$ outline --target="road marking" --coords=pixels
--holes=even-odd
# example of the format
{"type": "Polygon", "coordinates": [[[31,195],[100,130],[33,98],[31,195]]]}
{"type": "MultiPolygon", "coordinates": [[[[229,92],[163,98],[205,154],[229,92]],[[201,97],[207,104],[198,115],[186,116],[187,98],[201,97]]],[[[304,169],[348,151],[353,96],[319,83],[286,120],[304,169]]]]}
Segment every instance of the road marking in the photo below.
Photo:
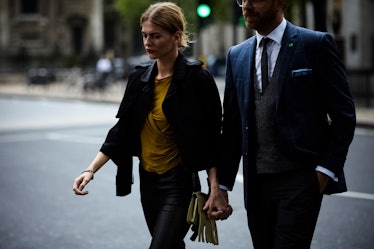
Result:
{"type": "MultiPolygon", "coordinates": [[[[344,197],[355,198],[369,200],[374,200],[374,194],[365,193],[357,192],[348,191],[348,192],[341,193],[337,194],[334,194],[334,196],[340,196],[344,197]]],[[[236,182],[241,183],[245,182],[242,174],[238,173],[236,177],[236,182]]]]}
{"type": "Polygon", "coordinates": [[[43,138],[43,134],[41,133],[33,133],[31,134],[19,134],[5,135],[1,135],[0,138],[0,143],[19,142],[25,142],[29,141],[42,140],[43,138]]]}
{"type": "Polygon", "coordinates": [[[354,198],[370,200],[374,200],[374,194],[363,193],[359,192],[353,192],[349,191],[347,192],[336,194],[333,195],[338,196],[354,198]]]}
{"type": "Polygon", "coordinates": [[[102,144],[104,138],[100,137],[82,136],[78,135],[74,135],[59,133],[47,133],[47,139],[52,140],[54,140],[68,142],[84,143],[91,144],[102,144]]]}
{"type": "MultiPolygon", "coordinates": [[[[32,133],[30,134],[22,134],[4,135],[0,136],[0,143],[17,142],[31,141],[47,139],[52,140],[68,142],[72,142],[92,144],[101,144],[103,140],[103,137],[85,136],[68,134],[58,133],[45,133],[47,134],[39,133],[32,133]]],[[[343,193],[338,194],[334,194],[334,196],[338,196],[345,197],[362,199],[369,200],[374,200],[374,194],[365,193],[348,191],[343,193]]],[[[236,177],[236,182],[243,184],[244,179],[242,174],[238,173],[236,177]]],[[[360,134],[368,134],[363,130],[355,130],[360,134]]]]}
{"type": "Polygon", "coordinates": [[[84,136],[80,135],[68,134],[54,132],[50,132],[46,133],[36,132],[37,133],[18,134],[4,135],[0,135],[0,143],[23,142],[42,140],[46,139],[51,140],[67,142],[72,142],[92,144],[100,144],[104,141],[104,137],[94,136],[84,136]]]}

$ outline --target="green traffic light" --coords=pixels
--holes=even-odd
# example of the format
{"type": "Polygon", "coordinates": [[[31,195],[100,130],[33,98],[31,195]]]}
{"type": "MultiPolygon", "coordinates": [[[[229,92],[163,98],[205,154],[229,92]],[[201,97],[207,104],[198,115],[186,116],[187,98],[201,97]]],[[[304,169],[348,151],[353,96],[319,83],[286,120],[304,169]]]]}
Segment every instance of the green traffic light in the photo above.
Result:
{"type": "Polygon", "coordinates": [[[205,4],[200,4],[197,8],[197,13],[199,17],[203,18],[207,18],[211,13],[211,9],[209,5],[205,4]]]}

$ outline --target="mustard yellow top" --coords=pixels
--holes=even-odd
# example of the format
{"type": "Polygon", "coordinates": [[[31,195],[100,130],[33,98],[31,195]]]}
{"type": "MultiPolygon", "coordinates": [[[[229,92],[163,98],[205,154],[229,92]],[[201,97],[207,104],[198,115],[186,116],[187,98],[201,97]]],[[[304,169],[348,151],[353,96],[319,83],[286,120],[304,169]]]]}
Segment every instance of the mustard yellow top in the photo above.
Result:
{"type": "Polygon", "coordinates": [[[180,163],[181,159],[179,153],[171,127],[163,112],[162,105],[171,82],[171,76],[163,79],[155,79],[155,84],[153,106],[147,117],[143,128],[140,135],[142,148],[140,159],[141,164],[144,169],[149,172],[154,172],[158,174],[163,174],[180,163]]]}

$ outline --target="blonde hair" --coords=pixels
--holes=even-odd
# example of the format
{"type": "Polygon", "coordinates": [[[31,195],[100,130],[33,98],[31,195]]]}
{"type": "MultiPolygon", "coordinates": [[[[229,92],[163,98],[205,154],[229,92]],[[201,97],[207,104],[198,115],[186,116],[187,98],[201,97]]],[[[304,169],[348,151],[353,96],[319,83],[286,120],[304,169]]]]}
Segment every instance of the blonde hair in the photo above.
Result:
{"type": "Polygon", "coordinates": [[[179,48],[182,49],[189,47],[190,40],[189,39],[189,35],[186,29],[187,25],[187,22],[182,9],[174,3],[170,2],[161,2],[150,5],[148,8],[140,17],[140,25],[142,26],[143,22],[148,21],[152,22],[154,24],[159,26],[167,31],[172,34],[179,32],[181,33],[181,39],[179,43],[179,48]]]}

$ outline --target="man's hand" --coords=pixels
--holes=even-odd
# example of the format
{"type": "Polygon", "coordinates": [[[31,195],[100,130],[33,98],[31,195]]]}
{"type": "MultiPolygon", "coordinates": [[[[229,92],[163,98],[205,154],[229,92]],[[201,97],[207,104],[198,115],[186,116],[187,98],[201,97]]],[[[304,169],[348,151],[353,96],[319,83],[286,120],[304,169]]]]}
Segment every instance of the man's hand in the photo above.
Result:
{"type": "Polygon", "coordinates": [[[323,193],[327,185],[330,180],[330,177],[323,173],[319,171],[316,171],[318,180],[319,182],[320,194],[324,194],[323,193]]]}
{"type": "Polygon", "coordinates": [[[212,188],[208,199],[204,206],[203,211],[206,211],[209,217],[218,220],[224,220],[226,219],[232,214],[233,210],[231,206],[228,202],[228,196],[227,191],[222,190],[218,188],[212,188]]]}

